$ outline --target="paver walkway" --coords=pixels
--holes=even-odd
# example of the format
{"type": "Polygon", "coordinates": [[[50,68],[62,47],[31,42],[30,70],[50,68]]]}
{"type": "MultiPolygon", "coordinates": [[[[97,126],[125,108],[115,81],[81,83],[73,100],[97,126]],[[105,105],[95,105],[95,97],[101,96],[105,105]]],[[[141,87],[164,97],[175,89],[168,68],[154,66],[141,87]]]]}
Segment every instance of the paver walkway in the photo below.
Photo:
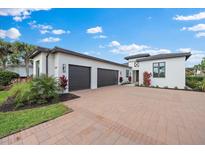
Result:
{"type": "Polygon", "coordinates": [[[91,90],[76,91],[75,94],[81,96],[81,98],[63,103],[74,109],[74,112],[68,114],[51,121],[39,125],[13,135],[0,139],[0,144],[205,144],[205,93],[171,90],[147,88],[120,86],[112,86],[91,90]]]}

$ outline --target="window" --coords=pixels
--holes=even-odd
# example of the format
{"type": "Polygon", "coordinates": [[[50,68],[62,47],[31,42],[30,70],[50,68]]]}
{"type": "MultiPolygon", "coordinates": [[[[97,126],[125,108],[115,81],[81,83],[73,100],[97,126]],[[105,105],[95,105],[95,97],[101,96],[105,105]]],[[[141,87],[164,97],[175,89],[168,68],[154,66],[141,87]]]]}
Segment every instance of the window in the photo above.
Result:
{"type": "Polygon", "coordinates": [[[66,74],[66,64],[63,64],[62,69],[64,74],[65,72],[66,74]]]}
{"type": "Polygon", "coordinates": [[[129,77],[129,70],[126,70],[126,77],[129,77]]]}
{"type": "Polygon", "coordinates": [[[39,77],[40,75],[40,61],[38,61],[40,60],[36,61],[36,77],[39,77]]]}
{"type": "Polygon", "coordinates": [[[157,77],[161,78],[160,77],[164,78],[165,76],[165,62],[159,62],[157,63],[153,63],[153,77],[155,78],[159,78],[157,77]]]}

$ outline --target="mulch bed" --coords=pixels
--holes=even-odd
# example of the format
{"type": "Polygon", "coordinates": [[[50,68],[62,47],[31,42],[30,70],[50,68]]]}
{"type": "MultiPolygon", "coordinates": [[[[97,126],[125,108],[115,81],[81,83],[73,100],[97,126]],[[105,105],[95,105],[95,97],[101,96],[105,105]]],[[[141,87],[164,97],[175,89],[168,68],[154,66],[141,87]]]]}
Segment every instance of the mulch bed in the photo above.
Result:
{"type": "MultiPolygon", "coordinates": [[[[8,97],[7,101],[4,102],[0,107],[0,112],[5,112],[14,111],[28,109],[39,107],[48,106],[46,105],[56,104],[51,102],[44,104],[31,104],[17,108],[17,110],[15,107],[14,98],[10,97],[8,97]]],[[[64,93],[66,94],[60,94],[59,97],[59,101],[57,102],[62,102],[71,100],[79,98],[79,96],[69,93],[64,93]]]]}

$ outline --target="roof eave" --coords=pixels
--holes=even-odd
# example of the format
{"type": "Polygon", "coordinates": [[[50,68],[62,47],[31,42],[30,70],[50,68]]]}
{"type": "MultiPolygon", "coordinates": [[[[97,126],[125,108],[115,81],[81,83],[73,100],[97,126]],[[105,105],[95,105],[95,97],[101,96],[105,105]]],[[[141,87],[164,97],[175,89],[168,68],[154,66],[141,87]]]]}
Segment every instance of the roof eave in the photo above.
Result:
{"type": "Polygon", "coordinates": [[[49,48],[45,48],[38,46],[36,50],[33,54],[30,55],[30,59],[32,59],[36,56],[42,52],[46,53],[50,52],[50,49],[49,48]]]}
{"type": "Polygon", "coordinates": [[[185,60],[187,60],[191,55],[190,51],[189,53],[184,53],[184,55],[172,56],[164,57],[160,58],[160,57],[155,58],[151,59],[153,58],[149,59],[151,57],[147,57],[147,60],[146,58],[142,59],[135,60],[139,62],[147,61],[156,60],[163,59],[167,59],[176,58],[185,57],[185,60]]]}

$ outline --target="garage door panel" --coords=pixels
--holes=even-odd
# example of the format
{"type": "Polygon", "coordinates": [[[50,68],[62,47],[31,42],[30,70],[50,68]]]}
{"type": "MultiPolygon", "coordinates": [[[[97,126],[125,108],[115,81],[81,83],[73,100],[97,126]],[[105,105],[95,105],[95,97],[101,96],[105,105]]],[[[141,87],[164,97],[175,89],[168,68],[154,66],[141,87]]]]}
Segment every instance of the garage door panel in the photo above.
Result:
{"type": "Polygon", "coordinates": [[[73,65],[69,65],[69,89],[70,91],[74,90],[89,89],[90,87],[90,68],[88,67],[73,65]]]}
{"type": "Polygon", "coordinates": [[[98,68],[98,77],[97,75],[98,81],[97,80],[98,84],[98,87],[108,86],[110,85],[114,85],[118,84],[118,72],[117,70],[113,70],[105,69],[98,68]]]}

